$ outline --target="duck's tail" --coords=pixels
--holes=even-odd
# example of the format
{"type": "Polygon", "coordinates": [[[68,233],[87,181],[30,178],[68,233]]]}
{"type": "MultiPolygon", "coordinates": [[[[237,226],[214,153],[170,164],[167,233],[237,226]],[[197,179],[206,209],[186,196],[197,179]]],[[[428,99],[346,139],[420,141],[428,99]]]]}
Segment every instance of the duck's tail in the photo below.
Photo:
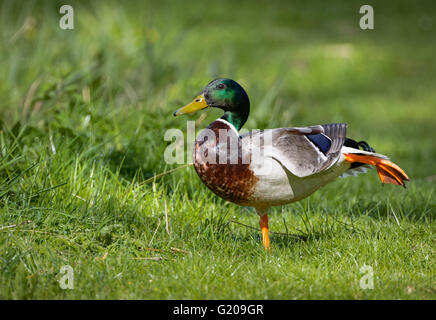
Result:
{"type": "Polygon", "coordinates": [[[375,166],[378,172],[379,177],[382,183],[398,185],[405,187],[405,181],[408,181],[409,179],[406,173],[399,166],[392,162],[388,160],[386,156],[371,152],[360,150],[349,150],[353,148],[346,148],[343,153],[346,161],[350,163],[353,167],[353,164],[360,164],[371,165],[375,166]]]}

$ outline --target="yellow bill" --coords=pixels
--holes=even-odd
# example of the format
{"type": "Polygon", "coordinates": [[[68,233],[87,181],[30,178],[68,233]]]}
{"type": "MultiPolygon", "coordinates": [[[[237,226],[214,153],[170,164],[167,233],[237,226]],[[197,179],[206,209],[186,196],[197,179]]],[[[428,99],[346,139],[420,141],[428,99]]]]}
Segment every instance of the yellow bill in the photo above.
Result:
{"type": "Polygon", "coordinates": [[[179,109],[175,112],[173,114],[174,116],[178,116],[180,115],[193,113],[197,111],[205,108],[208,107],[206,100],[203,94],[197,96],[192,102],[185,106],[179,109]]]}

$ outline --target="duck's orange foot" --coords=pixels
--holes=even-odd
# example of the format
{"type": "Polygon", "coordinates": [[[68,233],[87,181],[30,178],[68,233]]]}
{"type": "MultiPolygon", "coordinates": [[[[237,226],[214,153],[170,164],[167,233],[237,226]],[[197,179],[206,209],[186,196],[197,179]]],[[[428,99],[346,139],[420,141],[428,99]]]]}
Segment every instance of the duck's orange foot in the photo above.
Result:
{"type": "Polygon", "coordinates": [[[269,215],[265,214],[264,215],[260,217],[260,219],[259,223],[261,228],[262,234],[262,242],[265,250],[270,250],[270,247],[268,233],[268,216],[269,215]]]}
{"type": "Polygon", "coordinates": [[[377,169],[381,182],[390,184],[406,186],[404,181],[410,181],[407,175],[399,166],[392,162],[372,155],[346,154],[344,154],[345,160],[351,163],[358,162],[367,164],[374,165],[377,169]]]}

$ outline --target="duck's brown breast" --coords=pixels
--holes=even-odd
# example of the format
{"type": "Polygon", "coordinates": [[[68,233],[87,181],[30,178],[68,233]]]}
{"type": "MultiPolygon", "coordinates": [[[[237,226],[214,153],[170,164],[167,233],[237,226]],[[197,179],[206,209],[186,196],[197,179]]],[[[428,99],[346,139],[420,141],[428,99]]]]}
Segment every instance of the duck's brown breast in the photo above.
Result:
{"type": "Polygon", "coordinates": [[[251,158],[242,147],[240,138],[235,129],[225,121],[217,120],[209,125],[205,130],[201,132],[195,143],[193,158],[194,166],[197,173],[205,185],[212,191],[223,199],[239,204],[249,204],[253,197],[256,184],[258,179],[250,168],[251,158]]]}

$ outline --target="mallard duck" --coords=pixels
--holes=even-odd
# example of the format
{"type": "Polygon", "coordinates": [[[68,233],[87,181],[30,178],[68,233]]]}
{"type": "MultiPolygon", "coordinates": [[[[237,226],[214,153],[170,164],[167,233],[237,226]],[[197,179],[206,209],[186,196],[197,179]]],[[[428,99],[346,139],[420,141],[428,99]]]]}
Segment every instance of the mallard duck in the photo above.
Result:
{"type": "Polygon", "coordinates": [[[377,153],[364,141],[357,142],[346,137],[347,123],[338,123],[301,127],[279,128],[252,132],[239,136],[239,131],[247,120],[250,110],[250,102],[247,93],[235,80],[222,78],[211,81],[191,103],[174,112],[174,116],[192,113],[209,107],[220,108],[225,114],[199,133],[193,152],[193,162],[195,170],[202,181],[209,189],[221,198],[239,205],[254,207],[261,218],[259,222],[262,233],[262,243],[266,250],[270,247],[268,235],[268,209],[272,206],[284,205],[304,199],[323,186],[339,177],[364,172],[371,166],[375,166],[382,183],[405,186],[408,176],[400,167],[388,160],[387,156],[377,153]]]}

